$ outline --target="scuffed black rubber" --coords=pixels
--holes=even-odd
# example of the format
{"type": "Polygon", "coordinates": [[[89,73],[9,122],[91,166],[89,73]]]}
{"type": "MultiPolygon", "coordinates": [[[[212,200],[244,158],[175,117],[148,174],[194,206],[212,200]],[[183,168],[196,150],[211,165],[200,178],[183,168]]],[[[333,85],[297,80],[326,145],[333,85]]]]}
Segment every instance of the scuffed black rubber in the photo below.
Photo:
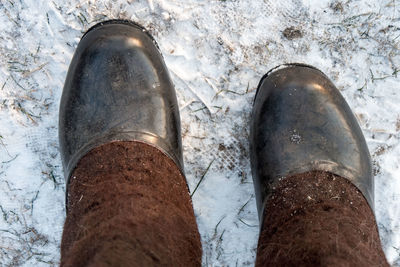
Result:
{"type": "Polygon", "coordinates": [[[129,20],[119,19],[113,19],[111,20],[103,21],[96,24],[89,28],[84,34],[81,39],[83,39],[86,35],[87,34],[93,30],[97,29],[99,27],[110,24],[123,24],[132,26],[137,28],[146,34],[147,34],[148,37],[152,39],[153,42],[156,46],[159,51],[160,51],[158,44],[154,38],[148,31],[148,30],[141,25],[129,20]]]}
{"type": "Polygon", "coordinates": [[[273,186],[282,178],[291,175],[317,170],[330,172],[348,179],[361,191],[373,210],[374,196],[374,185],[370,155],[364,137],[355,117],[350,108],[334,84],[319,70],[311,66],[302,64],[288,64],[280,69],[270,71],[262,78],[257,90],[252,113],[251,124],[250,143],[252,172],[256,193],[259,216],[262,222],[264,207],[273,186]]]}
{"type": "Polygon", "coordinates": [[[112,20],[99,23],[91,28],[82,38],[76,50],[70,65],[66,79],[60,104],[59,131],[60,148],[67,186],[72,172],[81,158],[92,149],[106,143],[117,141],[137,141],[146,143],[156,147],[173,159],[184,174],[181,139],[179,111],[175,91],[166,66],[153,38],[144,28],[132,22],[123,20],[112,20]]]}

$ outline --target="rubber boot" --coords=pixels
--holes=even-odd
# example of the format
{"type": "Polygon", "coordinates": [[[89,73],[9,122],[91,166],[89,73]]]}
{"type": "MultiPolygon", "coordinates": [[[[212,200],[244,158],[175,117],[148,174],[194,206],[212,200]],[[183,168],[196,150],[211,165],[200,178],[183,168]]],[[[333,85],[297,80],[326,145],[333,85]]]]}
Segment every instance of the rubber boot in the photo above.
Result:
{"type": "Polygon", "coordinates": [[[97,24],[84,35],[77,48],[70,65],[66,79],[61,100],[59,122],[59,137],[61,154],[67,186],[69,182],[71,173],[80,159],[95,147],[115,141],[138,141],[151,145],[161,150],[173,160],[183,173],[184,169],[182,155],[179,111],[175,91],[163,59],[153,38],[140,26],[129,21],[113,20],[97,24]]]}
{"type": "Polygon", "coordinates": [[[59,133],[61,156],[65,174],[67,192],[66,197],[67,214],[61,246],[61,266],[201,266],[201,242],[185,177],[182,156],[179,110],[174,88],[162,57],[155,41],[141,26],[129,21],[113,20],[100,23],[91,28],[82,38],[76,50],[69,68],[60,104],[59,133]]]}
{"type": "Polygon", "coordinates": [[[264,207],[272,188],[284,177],[310,171],[326,171],[346,178],[361,191],[373,211],[374,195],[374,186],[370,156],[364,137],[355,117],[348,105],[334,84],[320,71],[311,66],[299,64],[292,64],[266,74],[261,80],[256,93],[251,121],[250,148],[252,174],[255,188],[259,218],[263,221],[264,207]]]}
{"type": "Polygon", "coordinates": [[[355,117],[346,102],[332,82],[320,71],[311,66],[300,64],[289,64],[272,70],[263,77],[256,93],[251,121],[250,145],[251,165],[260,222],[260,234],[257,255],[256,266],[388,266],[380,242],[374,214],[374,187],[370,156],[364,137],[355,117]]]}

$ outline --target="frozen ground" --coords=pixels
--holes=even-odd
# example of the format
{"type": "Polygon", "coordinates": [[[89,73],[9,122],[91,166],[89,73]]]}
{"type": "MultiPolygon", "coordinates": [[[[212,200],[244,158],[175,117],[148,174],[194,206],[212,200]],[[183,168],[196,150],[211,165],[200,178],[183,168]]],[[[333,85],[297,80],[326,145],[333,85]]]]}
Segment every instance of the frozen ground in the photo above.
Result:
{"type": "Polygon", "coordinates": [[[60,240],[65,213],[64,206],[65,187],[58,148],[57,126],[59,101],[68,66],[82,33],[98,21],[113,18],[131,19],[143,25],[154,35],[162,51],[176,87],[181,111],[185,162],[188,181],[192,192],[203,176],[202,181],[192,199],[202,239],[204,253],[203,266],[240,266],[253,265],[258,232],[258,223],[248,156],[248,122],[256,86],[262,75],[271,68],[284,62],[303,62],[314,65],[326,73],[339,88],[357,116],[366,137],[374,162],[376,215],[385,253],[391,265],[400,266],[400,76],[400,0],[343,1],[295,0],[290,1],[260,0],[242,0],[199,1],[193,0],[149,1],[118,0],[112,1],[78,0],[0,0],[0,266],[45,266],[58,264],[60,240]]]}

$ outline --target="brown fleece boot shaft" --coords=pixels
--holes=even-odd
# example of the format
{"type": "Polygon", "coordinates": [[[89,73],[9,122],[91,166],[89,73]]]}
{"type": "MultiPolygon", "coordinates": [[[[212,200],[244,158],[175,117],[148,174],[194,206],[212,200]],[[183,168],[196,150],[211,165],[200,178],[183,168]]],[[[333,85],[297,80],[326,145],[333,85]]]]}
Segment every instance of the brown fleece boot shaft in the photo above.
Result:
{"type": "Polygon", "coordinates": [[[265,211],[265,217],[259,239],[257,255],[256,266],[389,266],[382,250],[374,216],[367,202],[359,190],[346,179],[326,172],[314,171],[285,178],[278,184],[268,202],[265,211]]]}
{"type": "Polygon", "coordinates": [[[72,175],[69,187],[68,211],[63,234],[61,248],[61,266],[201,266],[201,243],[190,197],[188,192],[185,178],[171,159],[157,149],[149,145],[137,142],[114,142],[95,149],[82,158],[72,175]]]}

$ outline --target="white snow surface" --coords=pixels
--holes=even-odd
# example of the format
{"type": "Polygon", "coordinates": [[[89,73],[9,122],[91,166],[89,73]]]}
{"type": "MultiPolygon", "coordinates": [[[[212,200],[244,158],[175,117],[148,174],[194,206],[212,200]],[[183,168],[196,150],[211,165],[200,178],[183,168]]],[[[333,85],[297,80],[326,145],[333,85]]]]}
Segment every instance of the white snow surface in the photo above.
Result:
{"type": "Polygon", "coordinates": [[[193,204],[203,244],[203,266],[245,266],[254,264],[259,228],[249,161],[249,119],[256,88],[261,77],[270,69],[282,63],[301,62],[313,65],[326,73],[337,86],[355,113],[364,133],[373,159],[375,179],[375,208],[382,244],[388,261],[394,266],[400,266],[400,76],[400,0],[343,1],[301,0],[276,1],[232,0],[207,1],[193,0],[108,0],[0,0],[0,266],[51,266],[59,264],[61,236],[65,217],[65,186],[58,145],[58,111],[61,94],[68,67],[75,49],[82,35],[87,29],[100,21],[115,18],[132,20],[146,27],[158,42],[176,88],[181,113],[184,159],[188,183],[192,192],[204,174],[203,179],[193,197],[193,204]]]}

